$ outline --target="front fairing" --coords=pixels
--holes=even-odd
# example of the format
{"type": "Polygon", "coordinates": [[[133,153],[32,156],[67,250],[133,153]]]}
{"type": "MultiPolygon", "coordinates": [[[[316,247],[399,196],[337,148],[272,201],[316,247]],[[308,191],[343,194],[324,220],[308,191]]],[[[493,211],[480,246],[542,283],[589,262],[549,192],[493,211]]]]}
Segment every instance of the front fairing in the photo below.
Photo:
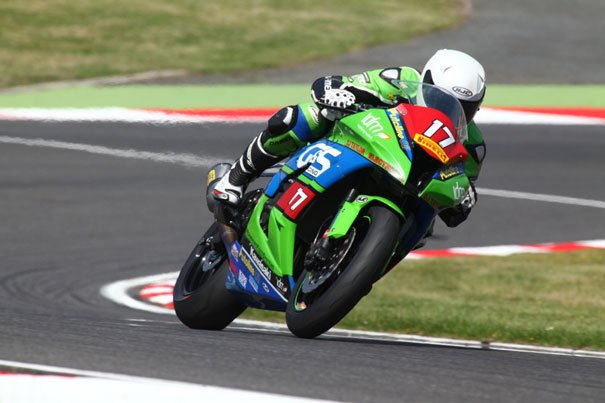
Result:
{"type": "Polygon", "coordinates": [[[367,111],[346,117],[336,123],[330,140],[350,149],[385,171],[403,186],[408,180],[412,162],[412,151],[409,140],[400,117],[395,109],[371,109],[367,111]]]}

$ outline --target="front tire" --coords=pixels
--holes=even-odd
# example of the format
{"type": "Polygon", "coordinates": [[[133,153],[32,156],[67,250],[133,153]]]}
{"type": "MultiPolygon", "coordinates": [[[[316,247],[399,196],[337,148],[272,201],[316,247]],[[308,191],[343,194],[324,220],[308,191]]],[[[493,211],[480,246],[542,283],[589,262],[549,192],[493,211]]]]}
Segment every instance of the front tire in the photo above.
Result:
{"type": "Polygon", "coordinates": [[[228,259],[224,250],[220,251],[209,248],[205,241],[214,229],[218,237],[215,223],[196,246],[182,268],[175,285],[173,293],[174,309],[180,321],[187,326],[194,329],[221,330],[227,326],[245,310],[246,306],[237,301],[233,295],[226,289],[225,284],[229,267],[228,259]]]}
{"type": "Polygon", "coordinates": [[[313,338],[325,332],[335,325],[352,310],[362,297],[367,295],[389,261],[395,248],[401,223],[398,215],[385,207],[378,205],[369,208],[366,213],[359,216],[345,237],[341,238],[341,243],[333,252],[331,259],[337,259],[328,267],[331,272],[318,274],[316,270],[312,271],[305,269],[298,280],[287,304],[286,319],[288,327],[293,334],[302,338],[313,338]]]}

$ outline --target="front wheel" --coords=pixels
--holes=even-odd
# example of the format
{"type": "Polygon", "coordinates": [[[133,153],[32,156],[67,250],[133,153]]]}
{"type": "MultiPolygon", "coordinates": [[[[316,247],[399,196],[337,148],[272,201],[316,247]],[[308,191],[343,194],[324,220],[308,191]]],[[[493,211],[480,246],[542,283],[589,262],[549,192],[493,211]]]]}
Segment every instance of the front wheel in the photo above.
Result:
{"type": "Polygon", "coordinates": [[[302,338],[313,338],[327,331],[341,320],[371,289],[374,282],[379,278],[382,271],[388,263],[396,246],[399,231],[401,226],[399,217],[388,208],[379,205],[371,207],[356,220],[347,234],[338,240],[331,257],[319,267],[305,269],[298,280],[287,304],[286,319],[288,327],[293,334],[302,338]]]}
{"type": "Polygon", "coordinates": [[[228,259],[224,250],[220,251],[209,247],[205,241],[211,236],[218,236],[217,227],[215,223],[196,246],[182,268],[174,288],[173,294],[174,308],[179,320],[190,328],[212,330],[221,330],[227,326],[245,310],[246,306],[238,302],[230,292],[226,289],[225,284],[229,268],[228,259]]]}

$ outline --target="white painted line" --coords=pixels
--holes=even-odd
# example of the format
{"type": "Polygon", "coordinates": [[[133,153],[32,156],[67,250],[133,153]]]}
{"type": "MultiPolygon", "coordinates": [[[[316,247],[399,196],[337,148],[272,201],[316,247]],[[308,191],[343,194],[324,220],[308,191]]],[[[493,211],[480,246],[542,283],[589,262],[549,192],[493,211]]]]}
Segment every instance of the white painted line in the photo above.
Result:
{"type": "MultiPolygon", "coordinates": [[[[96,121],[119,122],[165,124],[197,124],[207,122],[229,122],[234,123],[257,122],[264,122],[268,119],[270,114],[266,116],[254,116],[246,115],[246,110],[241,108],[241,115],[221,116],[214,115],[210,112],[205,112],[195,115],[187,113],[178,114],[178,109],[169,113],[160,111],[114,107],[100,107],[98,108],[0,108],[0,119],[18,119],[40,121],[74,122],[83,121],[96,121]]],[[[533,124],[556,125],[605,125],[605,119],[590,117],[507,110],[485,107],[479,111],[475,120],[481,124],[512,124],[529,125],[533,124]]]]}
{"type": "Polygon", "coordinates": [[[456,247],[448,249],[448,251],[454,254],[466,254],[476,256],[509,256],[514,254],[527,253],[545,253],[548,251],[537,247],[517,245],[503,245],[501,246],[473,247],[456,247]]]}
{"type": "Polygon", "coordinates": [[[169,152],[165,153],[142,151],[131,149],[120,149],[110,148],[103,146],[43,139],[39,138],[33,139],[5,136],[0,136],[0,143],[22,145],[36,147],[45,147],[50,148],[85,152],[94,154],[133,159],[146,160],[156,162],[175,164],[192,168],[203,167],[207,167],[217,163],[225,161],[225,158],[207,157],[203,157],[191,154],[182,154],[169,152]]]}
{"type": "Polygon", "coordinates": [[[580,245],[592,248],[601,248],[605,249],[605,240],[590,240],[588,241],[579,241],[578,244],[580,244],[580,245]]]}
{"type": "Polygon", "coordinates": [[[0,402],[21,403],[21,402],[72,403],[88,402],[95,403],[118,402],[128,403],[132,402],[163,403],[170,401],[204,402],[229,401],[260,403],[297,402],[327,402],[320,400],[268,393],[205,385],[92,371],[0,360],[0,365],[20,369],[75,376],[71,377],[56,375],[0,375],[0,402]]]}
{"type": "Polygon", "coordinates": [[[579,116],[544,113],[522,111],[504,110],[495,108],[483,107],[477,113],[475,121],[480,124],[508,124],[531,125],[601,125],[605,124],[605,119],[579,116]]]}
{"type": "Polygon", "coordinates": [[[506,198],[517,199],[531,200],[579,206],[599,208],[605,208],[605,201],[594,200],[590,199],[585,199],[570,197],[533,193],[494,189],[482,188],[477,188],[478,195],[494,196],[506,198]]]}
{"type": "Polygon", "coordinates": [[[58,109],[36,108],[0,108],[0,119],[11,120],[24,120],[54,122],[113,122],[159,124],[199,124],[217,122],[241,123],[252,122],[265,122],[269,117],[225,117],[209,115],[197,115],[173,113],[168,113],[160,111],[114,107],[106,108],[62,108],[58,109]]]}
{"type": "MultiPolygon", "coordinates": [[[[360,340],[388,341],[393,342],[422,344],[452,347],[531,353],[597,358],[605,359],[605,352],[572,349],[566,348],[554,348],[506,343],[495,343],[484,341],[454,339],[390,333],[339,329],[333,329],[319,337],[326,338],[348,338],[360,340]]],[[[119,281],[105,286],[101,289],[101,294],[115,303],[135,309],[161,314],[175,315],[174,310],[141,302],[130,296],[128,291],[133,288],[156,282],[174,282],[179,272],[174,272],[119,281]]],[[[228,327],[259,332],[291,334],[286,325],[275,323],[241,319],[237,319],[228,327]]],[[[139,320],[145,322],[150,322],[146,320],[139,320]]],[[[588,243],[593,241],[584,241],[588,243]]]]}
{"type": "MultiPolygon", "coordinates": [[[[39,147],[43,147],[85,152],[102,155],[143,160],[181,165],[187,167],[207,167],[229,159],[230,158],[203,157],[191,154],[182,154],[169,152],[165,153],[142,151],[131,149],[116,149],[103,146],[43,139],[39,138],[34,139],[5,136],[0,136],[0,143],[39,147]]],[[[506,198],[530,200],[598,208],[605,208],[605,201],[594,200],[552,195],[484,188],[476,188],[480,195],[493,196],[506,198]]]]}
{"type": "Polygon", "coordinates": [[[146,284],[158,282],[170,281],[174,282],[179,274],[174,272],[136,278],[118,281],[107,285],[101,288],[101,295],[110,300],[116,303],[130,308],[154,313],[175,315],[174,311],[170,309],[142,302],[130,296],[127,292],[133,288],[142,286],[146,284]]]}

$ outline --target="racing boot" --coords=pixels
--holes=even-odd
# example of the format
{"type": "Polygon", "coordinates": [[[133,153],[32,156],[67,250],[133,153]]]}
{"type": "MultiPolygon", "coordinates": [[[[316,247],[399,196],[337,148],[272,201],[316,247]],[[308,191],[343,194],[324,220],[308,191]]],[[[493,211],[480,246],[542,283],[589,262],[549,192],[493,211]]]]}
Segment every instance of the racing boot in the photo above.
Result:
{"type": "Polygon", "coordinates": [[[247,185],[265,170],[309,142],[316,140],[325,134],[333,124],[320,116],[318,108],[312,103],[284,107],[275,113],[268,121],[267,127],[256,137],[252,141],[246,149],[244,153],[232,166],[228,174],[219,181],[213,191],[213,196],[216,200],[232,206],[238,205],[244,195],[247,185]]]}
{"type": "Polygon", "coordinates": [[[242,156],[232,165],[228,173],[221,178],[217,183],[212,192],[214,198],[219,201],[236,207],[240,202],[244,194],[249,183],[257,177],[266,169],[270,167],[283,158],[269,153],[263,148],[262,143],[263,138],[268,136],[266,130],[253,139],[242,156]]]}

